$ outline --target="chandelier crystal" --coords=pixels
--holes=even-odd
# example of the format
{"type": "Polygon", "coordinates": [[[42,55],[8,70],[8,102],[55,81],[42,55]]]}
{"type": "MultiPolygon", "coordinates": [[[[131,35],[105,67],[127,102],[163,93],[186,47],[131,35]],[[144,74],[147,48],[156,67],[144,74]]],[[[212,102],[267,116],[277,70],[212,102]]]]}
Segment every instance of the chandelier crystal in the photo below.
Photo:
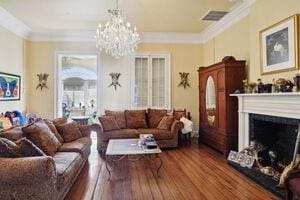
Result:
{"type": "Polygon", "coordinates": [[[125,22],[125,11],[118,9],[118,0],[116,0],[116,9],[109,9],[108,12],[110,16],[110,20],[106,23],[104,27],[100,24],[98,25],[96,37],[97,41],[97,46],[101,52],[103,50],[112,56],[116,57],[118,59],[123,56],[127,55],[134,52],[137,48],[137,45],[140,41],[140,37],[137,32],[137,28],[135,27],[132,28],[131,24],[129,22],[125,22]]]}

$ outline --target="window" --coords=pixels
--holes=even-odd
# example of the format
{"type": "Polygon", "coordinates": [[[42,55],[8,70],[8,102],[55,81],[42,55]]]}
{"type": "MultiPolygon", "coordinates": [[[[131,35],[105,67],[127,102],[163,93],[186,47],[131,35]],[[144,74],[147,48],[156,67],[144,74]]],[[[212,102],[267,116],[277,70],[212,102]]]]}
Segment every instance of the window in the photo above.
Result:
{"type": "Polygon", "coordinates": [[[133,87],[132,90],[132,108],[157,108],[170,109],[170,90],[171,92],[170,83],[170,63],[169,65],[170,55],[168,54],[153,54],[149,55],[138,55],[134,57],[133,67],[132,74],[133,79],[132,82],[133,87]]]}

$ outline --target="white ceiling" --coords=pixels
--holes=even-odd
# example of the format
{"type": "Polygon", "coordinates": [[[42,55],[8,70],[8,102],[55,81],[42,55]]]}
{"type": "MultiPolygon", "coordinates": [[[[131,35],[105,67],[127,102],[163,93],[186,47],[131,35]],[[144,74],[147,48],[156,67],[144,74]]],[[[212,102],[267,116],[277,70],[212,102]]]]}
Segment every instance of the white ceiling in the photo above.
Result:
{"type": "MultiPolygon", "coordinates": [[[[99,21],[104,21],[108,19],[107,9],[115,7],[115,1],[111,0],[0,0],[0,6],[30,27],[33,31],[62,30],[95,30],[99,21]]],[[[209,26],[212,22],[199,21],[199,18],[209,10],[228,10],[236,3],[228,0],[119,0],[121,8],[126,11],[128,20],[132,23],[137,26],[139,31],[144,32],[167,32],[190,33],[199,33],[209,26]]]]}

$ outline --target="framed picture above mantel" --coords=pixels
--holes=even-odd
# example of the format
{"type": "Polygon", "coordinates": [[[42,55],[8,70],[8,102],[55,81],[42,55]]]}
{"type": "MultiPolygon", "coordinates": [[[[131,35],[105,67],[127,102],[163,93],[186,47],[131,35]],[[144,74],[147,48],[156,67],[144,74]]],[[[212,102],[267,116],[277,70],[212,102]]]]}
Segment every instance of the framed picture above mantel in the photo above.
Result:
{"type": "Polygon", "coordinates": [[[0,72],[0,101],[16,101],[20,100],[21,84],[21,77],[18,75],[11,74],[0,72]]]}
{"type": "Polygon", "coordinates": [[[277,23],[261,31],[260,32],[260,39],[261,73],[262,75],[298,69],[299,60],[298,59],[298,37],[299,39],[298,32],[298,15],[294,15],[277,23]]]}

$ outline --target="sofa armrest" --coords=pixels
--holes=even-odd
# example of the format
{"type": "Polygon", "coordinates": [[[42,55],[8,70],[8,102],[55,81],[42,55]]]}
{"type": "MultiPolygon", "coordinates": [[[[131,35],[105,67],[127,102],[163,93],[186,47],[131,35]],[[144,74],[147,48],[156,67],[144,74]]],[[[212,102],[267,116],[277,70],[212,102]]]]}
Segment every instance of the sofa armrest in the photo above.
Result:
{"type": "Polygon", "coordinates": [[[92,125],[78,125],[78,127],[83,137],[90,137],[90,136],[92,129],[92,125]]]}
{"type": "Polygon", "coordinates": [[[178,135],[178,133],[184,126],[184,124],[178,120],[175,120],[172,125],[171,127],[171,131],[174,135],[178,135]]]}
{"type": "Polygon", "coordinates": [[[52,157],[46,156],[42,156],[40,157],[35,157],[13,158],[0,158],[0,197],[4,199],[44,199],[49,200],[56,199],[57,189],[57,182],[56,171],[54,161],[52,157]]]}

